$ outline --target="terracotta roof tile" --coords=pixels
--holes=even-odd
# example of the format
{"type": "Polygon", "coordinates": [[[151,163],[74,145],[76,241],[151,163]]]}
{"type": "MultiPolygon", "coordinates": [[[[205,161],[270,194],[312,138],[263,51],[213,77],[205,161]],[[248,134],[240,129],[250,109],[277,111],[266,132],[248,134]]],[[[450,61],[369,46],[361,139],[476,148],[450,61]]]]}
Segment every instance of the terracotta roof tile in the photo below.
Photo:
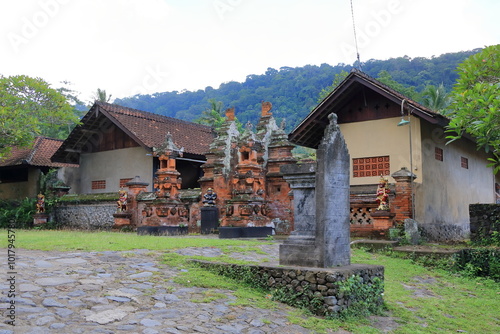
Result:
{"type": "Polygon", "coordinates": [[[108,103],[97,102],[98,106],[111,116],[146,146],[150,148],[156,147],[162,144],[165,140],[167,132],[170,132],[177,147],[184,147],[185,152],[194,154],[203,155],[208,151],[213,136],[211,127],[160,115],[108,103]]]}
{"type": "Polygon", "coordinates": [[[61,145],[63,141],[46,137],[36,137],[33,146],[30,148],[22,148],[14,147],[6,158],[0,160],[0,167],[13,166],[21,165],[25,164],[33,166],[54,167],[77,167],[77,165],[61,163],[56,163],[51,161],[51,157],[61,145]]]}
{"type": "Polygon", "coordinates": [[[352,96],[357,92],[359,88],[368,88],[396,103],[400,105],[404,102],[406,107],[411,109],[411,113],[416,116],[434,124],[444,126],[448,123],[448,119],[444,116],[434,112],[427,107],[423,106],[377,80],[358,70],[353,70],[342,82],[313,109],[289,135],[289,140],[295,144],[310,147],[317,148],[323,136],[324,129],[328,123],[327,116],[332,112],[337,112],[338,108],[348,99],[352,99],[352,96]]]}

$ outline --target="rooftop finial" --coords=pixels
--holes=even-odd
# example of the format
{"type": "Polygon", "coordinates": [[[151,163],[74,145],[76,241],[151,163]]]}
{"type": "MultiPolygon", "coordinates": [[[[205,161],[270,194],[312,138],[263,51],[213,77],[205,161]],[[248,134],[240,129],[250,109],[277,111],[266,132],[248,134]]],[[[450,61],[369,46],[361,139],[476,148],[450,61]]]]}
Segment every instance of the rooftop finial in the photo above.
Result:
{"type": "Polygon", "coordinates": [[[232,108],[230,108],[226,109],[225,114],[227,121],[234,121],[235,119],[235,110],[233,106],[232,108]]]}
{"type": "Polygon", "coordinates": [[[264,102],[263,100],[262,104],[261,115],[262,117],[267,116],[271,116],[270,110],[272,109],[272,105],[271,102],[264,102]]]}

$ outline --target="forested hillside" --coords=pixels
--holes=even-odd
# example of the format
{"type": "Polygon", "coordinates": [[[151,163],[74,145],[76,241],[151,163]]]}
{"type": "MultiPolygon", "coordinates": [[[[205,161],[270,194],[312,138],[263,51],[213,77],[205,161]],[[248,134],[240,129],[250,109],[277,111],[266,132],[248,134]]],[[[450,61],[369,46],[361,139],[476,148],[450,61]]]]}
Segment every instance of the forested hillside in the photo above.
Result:
{"type": "MultiPolygon", "coordinates": [[[[273,105],[273,115],[278,120],[286,118],[287,130],[291,130],[296,125],[317,105],[320,91],[331,85],[336,75],[344,71],[349,72],[354,65],[339,64],[335,66],[324,64],[320,66],[307,65],[303,67],[283,67],[279,69],[269,68],[263,75],[249,74],[243,83],[233,81],[221,84],[219,88],[207,87],[203,90],[178,92],[178,91],[158,93],[151,95],[138,95],[129,98],[117,99],[113,103],[125,106],[181,119],[192,121],[199,119],[203,111],[210,107],[209,99],[223,102],[223,109],[235,106],[237,118],[243,123],[249,121],[255,124],[259,116],[260,106],[261,101],[270,101],[273,105]]],[[[376,79],[381,71],[387,71],[393,80],[407,87],[414,87],[415,92],[420,93],[429,85],[437,86],[443,84],[448,93],[458,77],[455,71],[456,67],[468,57],[482,49],[444,54],[440,56],[431,58],[419,58],[400,57],[387,60],[370,60],[361,64],[362,71],[376,79]]]]}

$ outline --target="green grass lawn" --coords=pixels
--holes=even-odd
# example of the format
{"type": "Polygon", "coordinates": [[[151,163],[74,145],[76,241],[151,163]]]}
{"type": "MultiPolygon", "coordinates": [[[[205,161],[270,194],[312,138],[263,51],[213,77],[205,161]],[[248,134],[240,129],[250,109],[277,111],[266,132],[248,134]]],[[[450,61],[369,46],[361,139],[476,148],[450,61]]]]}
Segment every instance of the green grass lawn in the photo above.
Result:
{"type": "Polygon", "coordinates": [[[415,264],[410,260],[394,258],[378,254],[369,253],[362,250],[355,249],[352,258],[354,263],[378,264],[385,266],[385,290],[384,299],[392,315],[400,319],[401,327],[393,333],[472,333],[476,334],[491,333],[500,333],[500,284],[490,280],[465,278],[440,270],[432,270],[415,264]]]}
{"type": "MultiPolygon", "coordinates": [[[[389,333],[472,333],[477,334],[500,333],[500,284],[489,280],[464,278],[444,271],[429,269],[414,263],[410,260],[389,257],[381,254],[370,253],[360,249],[352,249],[352,263],[376,264],[385,266],[385,292],[384,297],[389,311],[387,315],[397,318],[400,327],[389,333]]],[[[176,248],[191,247],[217,247],[228,253],[238,248],[245,252],[258,250],[255,246],[269,241],[221,239],[191,236],[179,237],[165,237],[139,236],[131,233],[58,231],[40,230],[15,230],[16,239],[14,244],[16,248],[69,251],[94,251],[147,249],[161,251],[164,263],[175,266],[187,266],[186,257],[169,251],[176,248]]],[[[253,290],[226,279],[221,279],[204,270],[192,268],[178,277],[177,281],[182,284],[204,286],[211,289],[224,288],[235,290],[235,294],[238,298],[237,303],[248,303],[258,307],[274,309],[277,304],[269,300],[264,292],[253,290]]],[[[296,310],[290,317],[290,321],[312,329],[319,333],[326,333],[341,327],[354,333],[382,333],[365,319],[353,319],[346,321],[320,319],[296,310]]],[[[7,244],[7,230],[0,230],[5,236],[0,238],[0,247],[5,248],[7,244]]],[[[227,254],[220,258],[212,258],[211,260],[228,260],[227,254]]],[[[208,294],[207,299],[217,298],[217,294],[208,294]]]]}
{"type": "MultiPolygon", "coordinates": [[[[135,233],[101,232],[64,231],[52,230],[16,230],[16,235],[15,246],[18,248],[47,250],[72,251],[76,250],[89,251],[118,251],[138,249],[161,250],[182,248],[189,247],[212,247],[235,246],[245,245],[248,246],[263,243],[250,240],[238,240],[209,238],[205,238],[189,236],[169,237],[147,236],[139,236],[135,233]]],[[[0,247],[6,247],[7,243],[7,230],[3,230],[4,238],[1,238],[0,247]]]]}

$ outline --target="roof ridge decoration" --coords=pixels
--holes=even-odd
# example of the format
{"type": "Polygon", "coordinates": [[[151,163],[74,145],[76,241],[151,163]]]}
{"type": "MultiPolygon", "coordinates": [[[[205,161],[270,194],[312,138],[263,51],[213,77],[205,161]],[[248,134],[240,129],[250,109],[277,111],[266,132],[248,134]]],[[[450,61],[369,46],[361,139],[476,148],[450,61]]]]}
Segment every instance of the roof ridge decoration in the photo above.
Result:
{"type": "Polygon", "coordinates": [[[183,156],[184,148],[178,148],[178,146],[174,143],[172,135],[169,131],[166,136],[165,140],[161,145],[157,147],[153,147],[153,153],[157,156],[165,155],[169,156],[173,155],[181,157],[183,156]]]}
{"type": "Polygon", "coordinates": [[[29,155],[28,156],[25,160],[27,164],[30,164],[34,157],[38,148],[41,144],[42,140],[42,138],[38,137],[35,137],[35,142],[33,146],[30,151],[29,155]]]}

